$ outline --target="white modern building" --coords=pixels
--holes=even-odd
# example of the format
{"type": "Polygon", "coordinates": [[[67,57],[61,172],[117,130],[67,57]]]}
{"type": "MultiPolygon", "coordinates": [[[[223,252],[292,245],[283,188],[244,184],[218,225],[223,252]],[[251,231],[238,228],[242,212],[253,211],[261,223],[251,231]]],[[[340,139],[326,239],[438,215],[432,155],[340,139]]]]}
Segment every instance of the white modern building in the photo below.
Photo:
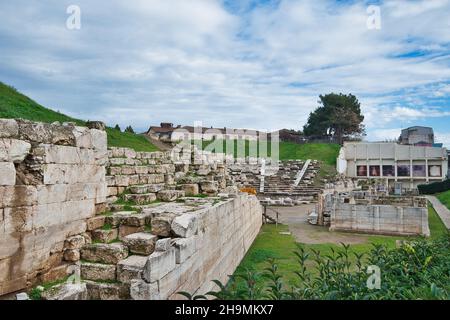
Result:
{"type": "Polygon", "coordinates": [[[385,179],[391,188],[413,189],[419,185],[439,181],[446,179],[448,172],[448,154],[445,148],[436,147],[405,145],[393,143],[346,142],[341,149],[337,162],[337,171],[342,174],[350,178],[361,179],[385,179]]]}

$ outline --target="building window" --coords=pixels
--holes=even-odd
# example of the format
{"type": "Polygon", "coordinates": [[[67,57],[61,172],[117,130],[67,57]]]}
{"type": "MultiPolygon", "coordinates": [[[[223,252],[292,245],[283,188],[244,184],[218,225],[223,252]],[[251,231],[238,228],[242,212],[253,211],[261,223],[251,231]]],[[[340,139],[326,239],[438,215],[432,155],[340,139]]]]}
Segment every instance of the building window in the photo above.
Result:
{"type": "Polygon", "coordinates": [[[438,165],[430,165],[429,168],[429,176],[432,177],[441,177],[442,175],[442,166],[438,165]]]}
{"type": "Polygon", "coordinates": [[[425,177],[426,175],[426,166],[424,165],[413,165],[413,176],[416,177],[425,177]]]}
{"type": "Polygon", "coordinates": [[[369,168],[370,176],[374,177],[378,177],[381,176],[380,167],[381,166],[370,166],[369,168]]]}
{"type": "Polygon", "coordinates": [[[357,166],[357,176],[362,177],[367,177],[367,166],[357,166]]]}
{"type": "Polygon", "coordinates": [[[386,177],[394,177],[395,175],[395,169],[393,165],[384,165],[383,168],[383,176],[386,177]]]}
{"type": "Polygon", "coordinates": [[[408,165],[398,165],[397,168],[397,173],[399,177],[409,177],[410,175],[410,166],[408,165]]]}

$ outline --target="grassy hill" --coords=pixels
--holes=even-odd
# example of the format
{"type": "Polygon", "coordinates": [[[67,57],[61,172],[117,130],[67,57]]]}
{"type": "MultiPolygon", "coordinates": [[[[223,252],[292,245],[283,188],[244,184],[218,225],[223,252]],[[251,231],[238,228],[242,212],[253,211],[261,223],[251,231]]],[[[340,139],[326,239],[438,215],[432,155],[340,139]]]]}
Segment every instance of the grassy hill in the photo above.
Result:
{"type": "MultiPolygon", "coordinates": [[[[288,160],[299,159],[304,160],[311,159],[321,161],[321,169],[315,183],[319,183],[321,179],[336,175],[336,163],[340,148],[338,144],[313,143],[303,144],[299,144],[288,142],[280,142],[279,147],[279,160],[288,160]]],[[[237,149],[238,143],[234,142],[234,151],[226,150],[225,144],[225,140],[223,140],[223,150],[229,154],[233,154],[237,158],[237,149]]],[[[245,140],[245,155],[249,156],[249,142],[245,140]]],[[[204,149],[213,142],[210,141],[203,141],[203,147],[204,149]]],[[[270,155],[271,146],[269,142],[267,146],[268,154],[270,155]]],[[[215,142],[220,145],[220,140],[215,142]]],[[[240,142],[244,144],[244,141],[240,142]]]]}
{"type": "MultiPolygon", "coordinates": [[[[51,123],[56,121],[63,122],[74,122],[79,125],[84,126],[86,121],[75,119],[63,114],[44,107],[22,94],[15,89],[0,82],[0,118],[21,118],[35,121],[51,123]]],[[[155,151],[159,150],[144,137],[140,135],[121,132],[108,127],[107,129],[108,141],[108,145],[111,147],[126,147],[135,149],[137,151],[155,151]]]]}

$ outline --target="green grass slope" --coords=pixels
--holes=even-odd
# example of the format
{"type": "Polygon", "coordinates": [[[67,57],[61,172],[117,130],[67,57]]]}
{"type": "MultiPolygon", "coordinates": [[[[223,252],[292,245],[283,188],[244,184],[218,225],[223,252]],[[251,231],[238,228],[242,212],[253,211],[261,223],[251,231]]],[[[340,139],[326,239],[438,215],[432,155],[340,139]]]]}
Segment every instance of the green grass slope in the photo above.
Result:
{"type": "Polygon", "coordinates": [[[437,197],[440,201],[443,204],[448,208],[450,209],[450,190],[445,192],[444,192],[437,195],[437,197]]]}
{"type": "MultiPolygon", "coordinates": [[[[63,114],[44,107],[19,92],[13,88],[0,82],[0,118],[21,118],[35,121],[51,123],[56,121],[63,122],[74,122],[78,125],[84,126],[86,121],[75,119],[63,114]]],[[[120,132],[111,128],[107,128],[108,140],[108,146],[113,147],[126,147],[135,149],[137,151],[156,151],[159,150],[144,137],[140,135],[120,132]]]]}

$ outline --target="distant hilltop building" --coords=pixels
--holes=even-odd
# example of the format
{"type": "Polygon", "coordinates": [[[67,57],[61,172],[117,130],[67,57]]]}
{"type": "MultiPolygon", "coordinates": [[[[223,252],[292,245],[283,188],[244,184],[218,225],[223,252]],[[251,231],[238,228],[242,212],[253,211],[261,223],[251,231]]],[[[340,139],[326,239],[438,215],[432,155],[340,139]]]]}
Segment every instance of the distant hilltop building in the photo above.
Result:
{"type": "Polygon", "coordinates": [[[433,146],[435,143],[435,138],[433,128],[429,127],[415,126],[402,130],[401,135],[399,139],[399,143],[403,145],[426,146],[433,146]]]}
{"type": "Polygon", "coordinates": [[[201,138],[205,140],[226,139],[257,140],[260,132],[255,130],[245,129],[220,128],[206,127],[182,126],[181,125],[175,126],[171,123],[161,123],[160,126],[151,126],[146,134],[152,138],[168,143],[179,141],[185,139],[199,139],[200,137],[194,135],[201,133],[201,138]]]}
{"type": "Polygon", "coordinates": [[[409,190],[415,189],[418,185],[441,181],[446,179],[449,171],[449,154],[446,148],[443,148],[442,144],[435,144],[433,128],[416,126],[402,130],[398,143],[364,142],[345,142],[340,152],[337,162],[337,171],[347,177],[360,180],[367,179],[381,179],[385,180],[390,188],[409,190]]]}

